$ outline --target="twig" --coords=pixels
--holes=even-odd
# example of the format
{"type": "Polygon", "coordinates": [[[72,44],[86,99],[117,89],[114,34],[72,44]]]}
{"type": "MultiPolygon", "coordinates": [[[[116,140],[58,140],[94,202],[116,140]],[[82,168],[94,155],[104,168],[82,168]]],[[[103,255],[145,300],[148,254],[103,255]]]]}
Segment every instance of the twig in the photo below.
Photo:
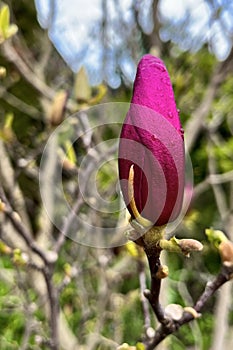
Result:
{"type": "MultiPolygon", "coordinates": [[[[216,204],[222,220],[223,222],[225,218],[227,213],[227,205],[225,196],[221,186],[218,184],[211,184],[215,198],[216,204]]],[[[208,142],[207,154],[208,152],[208,166],[210,175],[216,173],[216,160],[213,153],[212,143],[210,139],[208,142]]]]}
{"type": "Polygon", "coordinates": [[[195,186],[193,195],[194,199],[196,198],[202,193],[207,190],[210,186],[211,185],[215,185],[222,184],[224,183],[233,181],[233,170],[220,174],[214,173],[209,175],[201,182],[195,186]]]}
{"type": "MultiPolygon", "coordinates": [[[[58,253],[63,245],[65,241],[66,235],[67,235],[69,230],[76,215],[84,201],[83,198],[80,193],[79,193],[78,197],[73,206],[72,209],[69,214],[64,223],[63,227],[60,232],[57,241],[54,246],[54,251],[58,253]]],[[[87,154],[90,149],[92,134],[91,127],[89,124],[87,116],[85,112],[80,112],[79,118],[83,131],[82,138],[87,154]]],[[[88,168],[83,177],[85,179],[89,177],[89,173],[88,168]]],[[[86,184],[86,181],[81,181],[85,184],[86,184]]]]}
{"type": "MultiPolygon", "coordinates": [[[[228,331],[228,326],[227,322],[229,310],[227,306],[229,302],[230,296],[230,288],[226,288],[229,286],[225,286],[220,292],[218,296],[217,303],[217,308],[215,312],[215,316],[218,320],[218,324],[215,325],[214,330],[213,345],[212,350],[222,348],[224,348],[224,340],[228,331]]],[[[227,196],[221,184],[216,184],[212,183],[211,185],[214,195],[218,211],[221,217],[222,222],[224,223],[229,215],[229,209],[227,203],[227,196]]],[[[216,168],[217,168],[215,156],[213,150],[213,145],[216,139],[218,142],[217,136],[214,129],[213,131],[209,130],[209,139],[207,145],[208,161],[208,165],[210,176],[216,173],[216,168]]],[[[217,147],[221,147],[220,143],[217,147]]]]}
{"type": "Polygon", "coordinates": [[[145,290],[144,293],[145,297],[148,299],[155,314],[159,322],[166,328],[169,323],[170,325],[170,319],[168,319],[165,315],[165,313],[160,303],[159,299],[161,284],[161,279],[158,274],[160,267],[161,269],[160,256],[161,248],[156,246],[149,247],[145,247],[145,253],[146,253],[149,264],[150,271],[151,277],[151,286],[150,290],[145,290]]]}
{"type": "Polygon", "coordinates": [[[204,125],[205,119],[208,115],[214,99],[217,93],[219,87],[223,81],[230,70],[232,65],[233,51],[233,47],[227,59],[219,64],[214,72],[201,102],[198,108],[193,112],[192,116],[187,123],[185,128],[187,137],[186,138],[186,149],[189,153],[193,147],[198,136],[204,125]]]}
{"type": "MultiPolygon", "coordinates": [[[[232,278],[233,270],[233,266],[227,266],[223,265],[221,270],[217,277],[211,282],[207,282],[206,286],[204,291],[197,301],[193,308],[198,315],[202,310],[207,302],[212,296],[221,286],[232,278]]],[[[184,312],[183,316],[178,320],[171,320],[170,325],[168,324],[165,325],[163,324],[159,327],[151,343],[147,345],[146,350],[152,350],[163,340],[170,334],[179,329],[183,325],[189,322],[195,318],[193,313],[188,312],[184,312]]]]}
{"type": "Polygon", "coordinates": [[[212,344],[211,350],[227,349],[224,345],[227,334],[229,334],[229,327],[228,322],[229,312],[231,305],[231,293],[232,285],[233,284],[229,283],[223,286],[218,295],[214,316],[217,321],[214,328],[212,344]]]}
{"type": "Polygon", "coordinates": [[[45,253],[36,243],[31,237],[30,233],[21,221],[21,220],[17,214],[10,205],[8,201],[4,192],[3,188],[0,186],[0,197],[5,205],[4,213],[9,219],[13,226],[21,236],[24,240],[28,247],[42,259],[45,264],[49,264],[49,259],[48,259],[46,254],[45,253]]]}
{"type": "Polygon", "coordinates": [[[54,91],[48,86],[47,86],[45,82],[39,79],[37,75],[30,69],[12,45],[10,41],[9,40],[2,44],[2,51],[7,61],[13,63],[16,68],[29,84],[33,86],[39,93],[48,98],[52,100],[54,97],[54,91]]]}
{"type": "Polygon", "coordinates": [[[6,150],[5,144],[0,140],[0,183],[5,192],[10,194],[11,198],[15,199],[14,200],[14,207],[15,209],[19,214],[23,221],[25,226],[30,230],[31,225],[30,222],[29,217],[27,213],[25,200],[22,192],[19,185],[18,184],[15,180],[15,172],[6,150]]]}
{"type": "Polygon", "coordinates": [[[0,90],[0,98],[2,98],[10,105],[14,107],[25,114],[28,115],[34,119],[39,119],[40,115],[40,113],[36,108],[31,105],[28,104],[22,100],[17,97],[13,94],[9,92],[3,87],[1,87],[0,90]]]}
{"type": "Polygon", "coordinates": [[[55,266],[52,265],[48,266],[43,270],[43,274],[45,279],[49,299],[50,313],[50,327],[51,331],[50,342],[50,346],[51,350],[58,350],[59,348],[58,326],[59,308],[58,297],[58,293],[56,288],[54,285],[52,278],[54,270],[54,267],[55,266]]]}
{"type": "Polygon", "coordinates": [[[149,327],[150,329],[151,323],[149,308],[148,301],[145,297],[144,294],[145,289],[146,291],[146,282],[145,267],[143,262],[142,261],[138,261],[139,280],[140,285],[141,297],[143,310],[144,318],[144,326],[146,333],[149,327]]]}
{"type": "Polygon", "coordinates": [[[83,203],[83,198],[81,195],[76,201],[66,220],[62,229],[59,234],[59,236],[56,243],[55,242],[53,250],[57,253],[59,252],[64,243],[69,230],[72,224],[74,219],[75,219],[76,215],[80,208],[83,203]]]}
{"type": "Polygon", "coordinates": [[[54,254],[52,254],[52,258],[42,250],[32,238],[30,233],[25,226],[24,226],[16,212],[14,212],[7,199],[3,189],[0,185],[0,197],[3,202],[5,206],[4,210],[4,214],[8,217],[14,227],[30,249],[30,250],[36,254],[41,258],[44,263],[44,267],[38,268],[34,263],[30,263],[30,266],[42,272],[46,283],[47,291],[49,300],[50,314],[50,330],[51,328],[50,346],[51,350],[58,350],[59,345],[58,344],[58,318],[59,314],[58,299],[58,292],[56,287],[53,283],[52,277],[54,272],[54,264],[56,260],[54,258],[54,254]]]}

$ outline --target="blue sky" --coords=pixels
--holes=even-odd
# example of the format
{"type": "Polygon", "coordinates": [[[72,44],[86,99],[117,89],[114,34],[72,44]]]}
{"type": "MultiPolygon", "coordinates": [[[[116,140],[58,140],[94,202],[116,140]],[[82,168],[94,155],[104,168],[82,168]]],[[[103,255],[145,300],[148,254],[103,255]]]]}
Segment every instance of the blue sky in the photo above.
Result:
{"type": "MultiPolygon", "coordinates": [[[[84,62],[89,72],[89,77],[92,84],[96,85],[101,82],[101,76],[96,73],[101,70],[101,38],[95,37],[95,33],[93,30],[93,23],[101,22],[102,17],[101,0],[61,0],[53,1],[56,7],[55,18],[51,20],[51,13],[50,8],[51,0],[35,0],[38,13],[38,18],[42,27],[49,29],[49,35],[55,46],[64,59],[74,71],[78,71],[84,62]],[[81,59],[85,56],[85,62],[81,59]]],[[[193,49],[199,49],[206,40],[210,43],[210,48],[219,60],[226,59],[232,44],[230,36],[233,34],[233,1],[228,2],[228,11],[222,11],[220,17],[221,21],[217,21],[211,20],[214,15],[213,11],[204,0],[163,0],[160,3],[161,20],[165,24],[161,31],[161,38],[164,40],[172,40],[180,45],[182,49],[186,50],[193,49]],[[176,23],[181,23],[188,12],[189,18],[188,26],[184,22],[183,29],[185,40],[180,40],[180,33],[175,31],[176,23]],[[174,32],[166,29],[170,23],[174,24],[174,32]]],[[[149,18],[147,12],[150,7],[152,0],[143,0],[141,8],[139,4],[139,20],[145,32],[149,32],[152,28],[152,21],[142,19],[149,18]]],[[[136,66],[129,54],[126,52],[121,58],[121,67],[128,80],[132,81],[134,78],[136,66]]],[[[112,73],[107,77],[109,85],[116,88],[120,85],[121,81],[118,75],[114,73],[114,62],[109,59],[110,65],[109,69],[112,73]]],[[[126,21],[130,21],[130,9],[133,0],[119,0],[118,4],[123,10],[122,12],[126,21]]],[[[111,33],[116,45],[122,45],[120,36],[115,33],[111,33]]],[[[111,19],[115,19],[114,7],[112,4],[111,19]]],[[[217,9],[219,2],[225,0],[214,0],[217,9]]],[[[112,0],[108,0],[107,4],[111,9],[112,0]]]]}

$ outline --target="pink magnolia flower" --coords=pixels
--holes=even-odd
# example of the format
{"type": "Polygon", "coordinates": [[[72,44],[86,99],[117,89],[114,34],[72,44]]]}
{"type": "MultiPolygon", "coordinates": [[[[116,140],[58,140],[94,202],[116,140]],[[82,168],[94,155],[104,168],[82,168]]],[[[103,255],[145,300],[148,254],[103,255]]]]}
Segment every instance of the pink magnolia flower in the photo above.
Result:
{"type": "Polygon", "coordinates": [[[142,217],[149,220],[153,225],[160,226],[176,219],[180,212],[182,205],[184,186],[184,174],[185,170],[183,132],[180,122],[179,115],[179,111],[177,110],[172,87],[168,72],[164,64],[160,59],[148,54],[143,57],[139,63],[135,80],[132,100],[121,131],[119,149],[119,177],[124,200],[132,217],[135,218],[135,211],[133,210],[129,191],[129,176],[133,166],[134,173],[133,182],[133,195],[136,207],[142,217]]]}

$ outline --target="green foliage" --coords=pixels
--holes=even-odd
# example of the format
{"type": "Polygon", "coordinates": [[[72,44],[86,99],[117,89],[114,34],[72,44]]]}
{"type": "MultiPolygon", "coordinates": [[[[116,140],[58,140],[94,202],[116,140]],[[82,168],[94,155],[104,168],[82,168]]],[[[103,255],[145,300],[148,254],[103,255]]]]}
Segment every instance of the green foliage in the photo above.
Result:
{"type": "Polygon", "coordinates": [[[216,60],[213,55],[210,54],[206,48],[202,48],[201,50],[196,53],[184,52],[180,51],[175,45],[174,50],[178,50],[174,58],[169,58],[166,63],[171,76],[178,108],[180,109],[181,113],[181,118],[184,123],[189,118],[192,111],[196,109],[199,105],[205,91],[205,88],[209,81],[213,72],[216,62],[216,60]]]}
{"type": "Polygon", "coordinates": [[[133,345],[137,343],[138,339],[138,337],[134,336],[137,334],[141,334],[142,326],[143,328],[142,308],[141,303],[138,297],[138,295],[136,299],[133,293],[132,297],[129,295],[130,299],[129,299],[128,303],[122,311],[123,333],[123,339],[128,343],[133,345]]]}
{"type": "Polygon", "coordinates": [[[212,332],[215,321],[214,317],[212,313],[206,313],[206,316],[204,320],[204,318],[200,318],[198,321],[198,324],[200,328],[202,337],[202,341],[203,347],[202,345],[203,350],[207,350],[210,348],[211,344],[211,339],[210,335],[212,332]]]}

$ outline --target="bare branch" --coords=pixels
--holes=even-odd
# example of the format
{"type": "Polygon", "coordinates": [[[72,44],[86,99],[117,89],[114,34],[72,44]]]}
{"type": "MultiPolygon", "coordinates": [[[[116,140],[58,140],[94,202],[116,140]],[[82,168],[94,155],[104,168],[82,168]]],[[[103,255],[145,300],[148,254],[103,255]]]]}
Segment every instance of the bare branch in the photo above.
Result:
{"type": "Polygon", "coordinates": [[[12,224],[17,231],[24,240],[28,247],[42,259],[45,264],[49,264],[50,262],[46,254],[37,244],[33,239],[30,233],[26,227],[22,222],[18,214],[14,211],[6,197],[5,193],[2,187],[0,185],[0,197],[2,201],[5,205],[4,213],[9,219],[12,224]]]}
{"type": "Polygon", "coordinates": [[[49,299],[50,313],[50,327],[51,331],[50,342],[50,346],[51,350],[58,350],[59,348],[58,326],[59,307],[58,300],[58,293],[57,289],[54,284],[52,278],[54,270],[53,266],[49,265],[45,270],[44,268],[43,272],[47,288],[48,295],[49,299]]]}
{"type": "Polygon", "coordinates": [[[186,132],[186,148],[189,153],[194,145],[199,134],[204,126],[205,120],[208,115],[213,101],[217,93],[220,86],[226,77],[232,67],[233,63],[233,47],[227,59],[219,64],[214,72],[201,102],[198,108],[193,112],[192,117],[188,121],[185,128],[186,132]]]}
{"type": "Polygon", "coordinates": [[[57,240],[54,246],[54,248],[53,250],[58,253],[63,245],[65,241],[66,237],[74,219],[82,204],[83,204],[83,200],[82,196],[80,196],[75,203],[66,220],[57,240]]]}
{"type": "Polygon", "coordinates": [[[34,107],[33,106],[26,103],[25,102],[14,95],[10,93],[3,87],[1,87],[0,90],[0,97],[4,99],[7,103],[20,111],[33,118],[38,119],[40,116],[40,112],[34,107]]]}
{"type": "Polygon", "coordinates": [[[231,295],[232,283],[228,283],[223,286],[218,295],[216,308],[214,316],[217,321],[215,324],[213,335],[212,345],[211,350],[228,349],[224,347],[225,338],[229,331],[228,321],[230,306],[231,308],[231,295]]]}
{"type": "Polygon", "coordinates": [[[208,115],[213,101],[215,97],[219,87],[226,75],[226,71],[222,70],[222,66],[219,65],[213,75],[202,101],[197,109],[193,112],[192,116],[188,121],[185,128],[186,132],[186,151],[190,152],[194,145],[199,134],[203,127],[205,120],[208,115]]]}
{"type": "Polygon", "coordinates": [[[141,295],[141,299],[142,303],[144,318],[144,326],[146,334],[149,327],[151,327],[151,322],[149,308],[148,301],[146,297],[145,299],[144,292],[147,287],[146,288],[146,283],[145,266],[143,262],[142,261],[138,261],[139,279],[141,295]]]}
{"type": "Polygon", "coordinates": [[[233,170],[230,171],[225,173],[219,174],[213,174],[213,173],[207,176],[206,179],[201,182],[195,186],[194,190],[193,199],[196,199],[212,185],[218,185],[233,181],[233,170]]]}
{"type": "Polygon", "coordinates": [[[54,97],[54,92],[44,81],[40,80],[36,74],[29,68],[23,59],[18,53],[12,45],[9,40],[3,43],[2,46],[2,50],[3,54],[7,60],[9,62],[13,63],[16,68],[28,83],[34,87],[38,92],[47,98],[52,100],[54,97]]]}
{"type": "MultiPolygon", "coordinates": [[[[208,301],[213,295],[221,286],[232,278],[233,270],[233,266],[228,267],[224,265],[223,266],[220,272],[212,282],[207,282],[206,286],[204,291],[193,307],[194,310],[199,314],[202,310],[208,301]]],[[[185,311],[183,315],[178,321],[172,320],[170,324],[164,325],[162,324],[158,329],[151,343],[147,345],[146,350],[151,350],[155,349],[156,345],[157,345],[170,334],[179,329],[183,325],[193,320],[195,316],[191,313],[185,311]]]]}
{"type": "MultiPolygon", "coordinates": [[[[227,214],[227,205],[225,196],[224,192],[219,184],[212,184],[211,183],[215,198],[215,199],[217,206],[219,212],[221,216],[221,219],[224,220],[227,214]]],[[[208,166],[210,175],[215,174],[217,169],[216,168],[216,161],[213,153],[212,144],[212,143],[209,139],[207,151],[208,157],[208,166]]]]}

